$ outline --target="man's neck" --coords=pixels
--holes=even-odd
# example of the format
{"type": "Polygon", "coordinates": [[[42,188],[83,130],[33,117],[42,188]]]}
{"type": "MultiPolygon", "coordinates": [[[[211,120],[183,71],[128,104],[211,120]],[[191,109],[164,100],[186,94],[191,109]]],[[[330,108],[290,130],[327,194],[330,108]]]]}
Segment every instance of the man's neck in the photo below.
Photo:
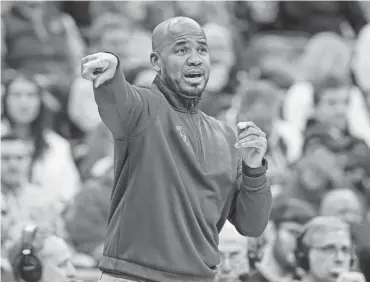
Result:
{"type": "Polygon", "coordinates": [[[18,136],[23,137],[21,138],[26,138],[30,137],[31,133],[31,129],[30,126],[24,125],[14,125],[13,128],[14,133],[18,136]]]}
{"type": "Polygon", "coordinates": [[[281,281],[286,279],[292,276],[292,274],[282,269],[278,262],[277,261],[272,251],[269,247],[266,251],[261,262],[257,266],[257,268],[264,277],[268,280],[272,282],[275,281],[281,281]]]}

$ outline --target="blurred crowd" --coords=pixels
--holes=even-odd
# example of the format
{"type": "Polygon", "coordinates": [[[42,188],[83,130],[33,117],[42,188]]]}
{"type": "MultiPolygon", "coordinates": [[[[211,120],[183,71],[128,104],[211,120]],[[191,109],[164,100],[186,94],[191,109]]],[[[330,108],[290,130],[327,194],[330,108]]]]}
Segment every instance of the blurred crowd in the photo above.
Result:
{"type": "MultiPolygon", "coordinates": [[[[101,121],[95,102],[91,83],[80,77],[80,61],[83,56],[98,51],[114,52],[121,60],[122,70],[130,84],[141,85],[151,84],[155,76],[149,61],[151,49],[151,32],[158,23],[173,16],[187,16],[199,21],[207,36],[212,67],[210,78],[200,104],[201,109],[207,114],[230,124],[236,130],[237,121],[251,120],[267,134],[269,142],[267,156],[269,164],[268,172],[274,199],[270,223],[262,237],[255,239],[242,237],[227,223],[220,235],[221,260],[218,281],[293,281],[299,274],[325,278],[310,281],[333,281],[333,269],[345,268],[345,261],[353,258],[352,267],[363,274],[369,282],[370,250],[370,26],[370,3],[355,1],[290,2],[274,1],[222,1],[218,2],[186,1],[52,1],[1,1],[1,255],[1,274],[5,282],[17,281],[15,257],[25,224],[35,222],[46,235],[40,248],[56,255],[69,252],[68,265],[55,261],[60,275],[79,275],[87,281],[97,278],[85,271],[96,269],[102,252],[107,223],[110,195],[113,184],[113,137],[101,121]],[[296,256],[301,230],[310,230],[302,241],[321,243],[322,254],[308,267],[296,256]],[[342,230],[351,239],[341,241],[334,231],[342,230]]],[[[44,278],[47,282],[62,281],[44,278]]]]}

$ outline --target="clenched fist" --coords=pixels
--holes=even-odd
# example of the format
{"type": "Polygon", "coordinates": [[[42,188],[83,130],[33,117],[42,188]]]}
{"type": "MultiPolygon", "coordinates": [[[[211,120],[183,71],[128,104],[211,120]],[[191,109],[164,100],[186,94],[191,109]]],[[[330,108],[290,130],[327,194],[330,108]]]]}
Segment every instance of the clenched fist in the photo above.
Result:
{"type": "Polygon", "coordinates": [[[117,57],[109,53],[100,52],[84,57],[81,61],[81,73],[82,77],[88,80],[93,81],[95,88],[102,84],[113,77],[115,73],[118,63],[117,57]]]}
{"type": "Polygon", "coordinates": [[[235,146],[240,152],[243,160],[245,164],[252,168],[256,168],[262,166],[262,161],[264,157],[267,150],[267,143],[266,134],[260,129],[252,122],[239,122],[237,126],[241,131],[237,139],[235,146]]]}

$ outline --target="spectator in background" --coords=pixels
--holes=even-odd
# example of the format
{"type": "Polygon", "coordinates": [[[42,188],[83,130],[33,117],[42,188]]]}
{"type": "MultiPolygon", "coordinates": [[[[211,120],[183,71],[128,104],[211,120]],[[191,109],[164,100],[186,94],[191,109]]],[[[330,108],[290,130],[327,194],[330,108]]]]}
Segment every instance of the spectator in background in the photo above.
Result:
{"type": "Polygon", "coordinates": [[[292,178],[283,191],[282,195],[307,201],[316,208],[318,208],[322,198],[327,191],[340,187],[346,186],[351,187],[350,183],[346,183],[343,176],[343,172],[338,163],[338,159],[335,153],[322,146],[312,150],[306,154],[296,163],[292,169],[292,178]]]}
{"type": "Polygon", "coordinates": [[[305,273],[301,281],[306,282],[315,282],[324,281],[329,282],[356,281],[365,282],[363,275],[357,272],[351,272],[351,262],[354,258],[353,244],[351,238],[349,226],[341,220],[335,217],[317,217],[310,221],[304,228],[297,242],[296,256],[298,265],[305,273]],[[357,277],[355,280],[347,280],[348,276],[357,277]]]}
{"type": "Polygon", "coordinates": [[[248,271],[247,252],[247,238],[239,234],[235,227],[231,223],[227,221],[223,227],[219,235],[219,241],[220,263],[218,267],[218,272],[216,277],[216,282],[233,282],[244,281],[243,278],[247,275],[248,271]]]}
{"type": "Polygon", "coordinates": [[[370,24],[366,24],[360,32],[354,47],[354,53],[352,63],[352,77],[354,85],[352,96],[351,106],[349,110],[349,124],[352,132],[360,138],[364,139],[370,148],[370,82],[369,78],[370,68],[370,55],[368,50],[370,50],[370,24]]]}
{"type": "Polygon", "coordinates": [[[80,182],[80,176],[72,158],[69,142],[47,127],[45,123],[48,121],[46,115],[43,90],[32,78],[25,75],[19,74],[12,80],[7,83],[5,93],[3,97],[2,130],[2,134],[11,133],[19,137],[31,140],[34,145],[34,150],[32,156],[32,165],[30,175],[30,181],[39,186],[44,193],[54,199],[56,203],[60,203],[60,209],[70,200],[79,188],[80,182]]]}
{"type": "Polygon", "coordinates": [[[16,281],[24,281],[55,282],[71,282],[76,281],[77,274],[71,260],[72,258],[72,254],[68,246],[64,240],[59,237],[53,235],[49,230],[41,228],[38,231],[38,227],[27,225],[21,232],[21,238],[13,244],[9,251],[9,258],[15,275],[16,281]],[[23,257],[22,251],[30,248],[32,256],[23,257]],[[24,275],[27,275],[28,279],[23,279],[24,275]]]}
{"type": "Polygon", "coordinates": [[[344,221],[348,223],[360,223],[365,220],[366,210],[366,206],[364,200],[360,194],[354,190],[349,188],[338,188],[328,192],[323,198],[320,207],[320,215],[325,216],[333,216],[338,217],[344,221]]]}
{"type": "Polygon", "coordinates": [[[250,277],[248,282],[257,282],[290,281],[295,274],[296,262],[294,254],[294,250],[296,249],[296,239],[302,230],[304,224],[305,224],[315,216],[315,212],[311,206],[300,200],[280,198],[273,203],[273,208],[271,214],[271,219],[273,231],[272,240],[268,242],[264,250],[261,262],[256,265],[256,270],[250,277]]]}
{"type": "Polygon", "coordinates": [[[315,88],[320,81],[328,76],[336,76],[344,80],[348,77],[351,55],[351,47],[344,39],[337,35],[332,33],[320,33],[312,37],[305,47],[304,52],[299,56],[290,69],[292,73],[292,84],[286,95],[283,107],[283,117],[293,125],[303,132],[305,131],[308,119],[311,118],[314,106],[314,96],[315,88]]]}
{"type": "Polygon", "coordinates": [[[326,77],[321,84],[317,86],[314,95],[314,101],[315,107],[313,117],[308,120],[305,135],[305,141],[303,147],[303,154],[309,154],[313,149],[321,146],[335,154],[337,158],[337,162],[342,172],[353,185],[357,184],[359,190],[365,194],[369,191],[365,183],[361,183],[361,178],[368,178],[366,167],[366,159],[370,158],[370,149],[364,141],[354,136],[350,133],[348,122],[348,114],[350,103],[351,86],[347,83],[336,77],[326,77]],[[360,180],[355,174],[360,171],[360,180]]]}
{"type": "MultiPolygon", "coordinates": [[[[295,82],[287,93],[284,103],[283,110],[283,115],[285,119],[302,131],[306,130],[307,120],[311,118],[314,111],[314,93],[319,84],[328,77],[336,77],[340,80],[344,81],[348,81],[348,85],[351,86],[349,81],[352,49],[350,44],[337,35],[329,33],[320,33],[311,39],[302,55],[295,63],[295,65],[291,70],[293,74],[300,74],[294,78],[295,82]]],[[[370,130],[369,117],[369,111],[366,107],[365,91],[360,92],[356,86],[349,89],[350,96],[348,113],[348,129],[352,135],[364,140],[370,147],[370,136],[366,133],[370,130]]],[[[367,74],[366,70],[367,52],[370,40],[367,40],[368,35],[365,27],[356,44],[356,50],[352,62],[352,68],[356,74],[354,81],[363,81],[367,74]]],[[[366,83],[362,82],[366,90],[366,83]]]]}
{"type": "Polygon", "coordinates": [[[38,187],[28,182],[32,156],[34,148],[30,141],[11,135],[2,136],[1,143],[1,197],[6,203],[4,209],[7,213],[2,220],[4,220],[4,239],[15,240],[21,229],[26,222],[36,221],[41,224],[49,225],[49,227],[58,231],[57,212],[54,208],[58,204],[50,198],[48,194],[43,191],[38,187]]]}
{"type": "Polygon", "coordinates": [[[370,223],[366,216],[366,212],[368,208],[365,201],[360,193],[355,190],[347,188],[340,188],[328,192],[323,198],[320,208],[320,214],[323,216],[332,216],[337,217],[350,224],[353,242],[356,246],[356,251],[358,258],[356,265],[361,272],[366,276],[366,269],[369,264],[370,236],[369,238],[370,230],[370,223]]]}
{"type": "Polygon", "coordinates": [[[57,10],[55,5],[42,1],[21,2],[17,1],[13,1],[11,9],[3,15],[4,33],[3,37],[6,45],[6,52],[5,57],[6,67],[21,71],[31,75],[38,75],[38,80],[54,94],[60,105],[60,110],[54,124],[56,130],[61,133],[68,134],[68,128],[65,128],[65,124],[68,123],[64,114],[68,99],[69,88],[74,77],[79,71],[80,60],[83,56],[84,44],[79,32],[72,17],[57,10]]]}

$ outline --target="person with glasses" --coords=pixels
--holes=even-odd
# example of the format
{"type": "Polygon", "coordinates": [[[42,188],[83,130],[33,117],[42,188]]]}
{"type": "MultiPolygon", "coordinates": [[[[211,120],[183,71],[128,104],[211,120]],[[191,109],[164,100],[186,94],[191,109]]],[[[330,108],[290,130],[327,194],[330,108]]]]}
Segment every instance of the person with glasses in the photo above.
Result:
{"type": "Polygon", "coordinates": [[[296,264],[294,253],[296,246],[296,239],[302,230],[304,224],[313,218],[316,214],[312,207],[307,203],[303,201],[291,198],[279,197],[273,204],[270,220],[270,224],[271,230],[270,234],[265,234],[267,238],[266,244],[257,256],[260,256],[260,262],[255,264],[256,270],[251,273],[248,282],[273,282],[290,281],[295,274],[296,264]]]}
{"type": "Polygon", "coordinates": [[[365,282],[365,278],[361,273],[352,271],[352,267],[356,259],[354,249],[352,243],[350,229],[349,225],[337,217],[328,217],[320,216],[313,219],[306,224],[297,240],[297,247],[295,252],[297,265],[304,273],[301,280],[303,282],[365,282]]]}

